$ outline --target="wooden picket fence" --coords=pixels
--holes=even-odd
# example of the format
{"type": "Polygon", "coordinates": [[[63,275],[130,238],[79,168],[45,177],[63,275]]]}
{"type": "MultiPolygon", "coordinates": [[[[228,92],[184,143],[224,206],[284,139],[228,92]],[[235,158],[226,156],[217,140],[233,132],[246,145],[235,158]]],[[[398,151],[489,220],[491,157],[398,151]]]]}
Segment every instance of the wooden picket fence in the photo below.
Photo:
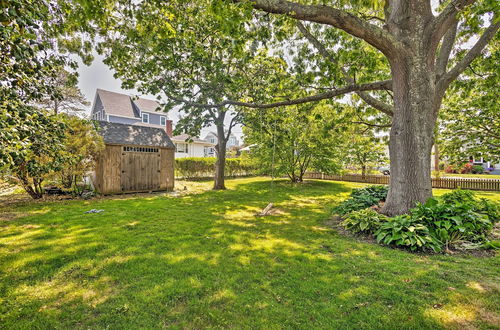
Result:
{"type": "MultiPolygon", "coordinates": [[[[432,178],[432,188],[455,189],[459,188],[471,190],[492,191],[500,191],[500,179],[467,178],[432,178]]],[[[307,172],[304,176],[305,179],[317,179],[339,181],[356,182],[376,184],[388,184],[391,176],[379,175],[367,175],[363,176],[359,174],[333,175],[316,172],[307,172]]]]}

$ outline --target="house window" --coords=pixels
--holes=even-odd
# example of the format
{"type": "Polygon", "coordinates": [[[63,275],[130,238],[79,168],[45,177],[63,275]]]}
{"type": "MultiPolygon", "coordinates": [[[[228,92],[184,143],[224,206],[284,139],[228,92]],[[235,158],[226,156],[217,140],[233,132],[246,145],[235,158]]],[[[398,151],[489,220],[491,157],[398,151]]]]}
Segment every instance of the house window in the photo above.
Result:
{"type": "Polygon", "coordinates": [[[160,125],[162,126],[166,126],[166,117],[164,116],[160,116],[160,125]]]}
{"type": "Polygon", "coordinates": [[[145,123],[149,123],[149,114],[147,113],[142,113],[142,122],[145,123]]]}
{"type": "Polygon", "coordinates": [[[205,146],[204,149],[204,157],[213,157],[214,155],[214,148],[212,147],[205,146]]]}
{"type": "Polygon", "coordinates": [[[188,153],[188,144],[186,143],[177,143],[175,144],[176,148],[176,152],[181,153],[188,153]]]}
{"type": "Polygon", "coordinates": [[[211,143],[215,143],[215,137],[214,136],[210,136],[209,138],[209,142],[211,143]]]}

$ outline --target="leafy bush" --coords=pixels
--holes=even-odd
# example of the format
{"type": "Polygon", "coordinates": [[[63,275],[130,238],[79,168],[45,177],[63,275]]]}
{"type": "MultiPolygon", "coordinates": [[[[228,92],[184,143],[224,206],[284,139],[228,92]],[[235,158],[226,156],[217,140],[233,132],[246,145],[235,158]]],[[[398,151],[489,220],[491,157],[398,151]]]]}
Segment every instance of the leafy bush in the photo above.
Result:
{"type": "Polygon", "coordinates": [[[445,169],[445,173],[457,173],[457,171],[456,167],[452,165],[448,165],[445,169]]]}
{"type": "Polygon", "coordinates": [[[363,232],[372,234],[380,227],[381,223],[387,221],[388,217],[377,212],[371,209],[363,209],[365,210],[354,211],[348,214],[342,224],[346,229],[351,231],[357,233],[363,232]]]}
{"type": "Polygon", "coordinates": [[[473,166],[472,167],[471,173],[472,172],[474,174],[483,174],[484,172],[484,168],[480,165],[475,165],[473,166]]]}
{"type": "Polygon", "coordinates": [[[212,157],[187,157],[175,159],[175,168],[179,176],[189,179],[193,178],[210,176],[213,175],[215,166],[216,158],[212,157]]]}
{"type": "Polygon", "coordinates": [[[473,165],[471,163],[468,163],[464,164],[464,165],[460,171],[461,174],[469,174],[473,171],[472,170],[473,165]]]}
{"type": "Polygon", "coordinates": [[[431,198],[424,204],[419,204],[414,208],[410,210],[410,214],[389,218],[385,217],[370,209],[355,211],[350,210],[370,203],[383,195],[383,191],[378,188],[367,187],[371,189],[363,189],[353,192],[352,197],[337,208],[341,212],[346,212],[347,216],[342,224],[347,229],[354,232],[375,233],[377,241],[384,244],[394,244],[398,246],[406,247],[413,251],[430,249],[437,251],[461,243],[463,247],[474,248],[482,247],[495,249],[496,245],[488,241],[488,235],[496,222],[500,221],[500,206],[486,199],[476,199],[471,191],[457,189],[444,195],[439,199],[431,198]]]}
{"type": "Polygon", "coordinates": [[[343,215],[347,214],[353,211],[358,211],[377,204],[382,201],[386,201],[385,200],[387,196],[388,188],[389,187],[380,185],[381,186],[373,185],[375,186],[370,186],[360,189],[356,189],[351,193],[350,198],[346,200],[336,207],[333,211],[338,214],[343,215]]]}
{"type": "MultiPolygon", "coordinates": [[[[209,177],[213,176],[216,162],[216,158],[212,157],[187,157],[175,159],[176,175],[189,179],[196,178],[209,177]]],[[[255,173],[255,165],[247,158],[243,158],[226,158],[226,176],[230,177],[233,176],[249,175],[255,173]]]]}
{"type": "Polygon", "coordinates": [[[351,194],[352,195],[350,196],[355,198],[359,196],[369,196],[380,201],[385,201],[388,191],[388,186],[382,185],[373,185],[363,188],[359,189],[355,189],[351,194]]]}
{"type": "Polygon", "coordinates": [[[456,190],[442,196],[441,200],[431,198],[424,204],[418,204],[415,208],[410,211],[412,218],[428,227],[433,237],[448,248],[450,246],[458,243],[465,242],[483,243],[487,241],[487,236],[491,231],[495,222],[499,220],[500,215],[498,206],[493,203],[485,199],[477,200],[472,192],[461,190],[456,190]]]}
{"type": "Polygon", "coordinates": [[[431,235],[430,231],[425,225],[418,223],[415,219],[408,215],[401,215],[389,219],[389,221],[383,222],[375,233],[377,242],[388,245],[393,244],[397,246],[406,247],[413,251],[420,250],[431,249],[437,252],[440,250],[440,246],[431,235]]]}

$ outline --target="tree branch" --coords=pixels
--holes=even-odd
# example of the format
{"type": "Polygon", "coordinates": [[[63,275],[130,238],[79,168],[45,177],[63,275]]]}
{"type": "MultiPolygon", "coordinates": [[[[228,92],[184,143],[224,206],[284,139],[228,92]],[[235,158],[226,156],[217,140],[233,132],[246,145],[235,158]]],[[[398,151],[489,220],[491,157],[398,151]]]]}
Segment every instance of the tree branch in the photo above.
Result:
{"type": "Polygon", "coordinates": [[[164,91],[167,97],[177,102],[182,103],[188,106],[211,109],[216,108],[220,108],[229,105],[240,106],[252,108],[266,109],[284,106],[308,103],[311,102],[316,102],[342,95],[352,92],[374,90],[383,90],[392,88],[392,80],[384,80],[386,81],[372,82],[374,83],[348,85],[342,88],[301,98],[264,104],[227,100],[214,104],[208,104],[193,102],[180,98],[176,97],[165,91],[164,91]]]}
{"type": "Polygon", "coordinates": [[[442,76],[438,83],[439,90],[444,91],[448,87],[450,83],[458,77],[471,63],[475,58],[479,56],[481,52],[491,39],[493,38],[500,27],[500,22],[494,23],[497,16],[493,17],[491,25],[486,29],[478,40],[474,45],[462,59],[449,71],[442,76]]]}
{"type": "Polygon", "coordinates": [[[438,79],[446,72],[446,70],[450,55],[454,45],[457,32],[458,25],[458,21],[455,21],[454,23],[446,33],[440,48],[438,57],[436,61],[436,75],[438,79]]]}
{"type": "Polygon", "coordinates": [[[428,27],[430,38],[431,43],[437,44],[445,34],[452,26],[457,20],[456,15],[467,6],[475,2],[475,0],[452,0],[445,8],[432,22],[428,27]]]}
{"type": "MultiPolygon", "coordinates": [[[[328,6],[322,5],[306,5],[284,0],[252,0],[253,7],[266,12],[276,14],[284,14],[299,20],[314,22],[329,25],[342,30],[365,41],[379,50],[388,57],[389,57],[397,51],[405,50],[394,37],[388,32],[381,28],[345,11],[328,6]]],[[[247,0],[235,0],[241,2],[249,0],[247,0]]]]}
{"type": "MultiPolygon", "coordinates": [[[[314,37],[306,27],[298,20],[297,26],[303,35],[311,42],[321,55],[331,62],[335,62],[335,60],[331,54],[318,39],[314,37]]],[[[356,93],[368,104],[378,110],[390,116],[394,115],[393,114],[393,107],[371,96],[366,92],[357,91],[356,93]]],[[[340,68],[344,77],[349,84],[354,84],[355,82],[348,74],[344,68],[340,68]]]]}

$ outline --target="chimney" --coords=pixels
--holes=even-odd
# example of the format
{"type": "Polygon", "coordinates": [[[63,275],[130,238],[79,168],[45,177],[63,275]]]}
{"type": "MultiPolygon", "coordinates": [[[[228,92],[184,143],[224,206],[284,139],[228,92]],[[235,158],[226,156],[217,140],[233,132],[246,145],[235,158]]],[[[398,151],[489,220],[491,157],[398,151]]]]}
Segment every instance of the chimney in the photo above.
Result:
{"type": "Polygon", "coordinates": [[[165,129],[168,136],[170,137],[174,136],[172,135],[173,129],[172,124],[172,120],[166,120],[166,125],[165,129]]]}

